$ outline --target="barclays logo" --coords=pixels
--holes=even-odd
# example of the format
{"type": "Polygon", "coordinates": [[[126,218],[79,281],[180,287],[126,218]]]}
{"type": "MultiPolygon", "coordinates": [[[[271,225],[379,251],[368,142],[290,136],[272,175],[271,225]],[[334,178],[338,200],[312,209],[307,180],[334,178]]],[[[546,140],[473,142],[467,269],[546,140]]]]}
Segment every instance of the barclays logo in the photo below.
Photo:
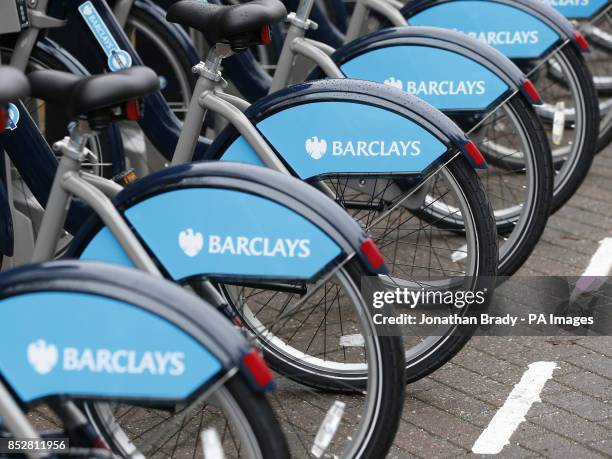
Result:
{"type": "Polygon", "coordinates": [[[108,58],[108,65],[111,71],[115,72],[132,66],[132,57],[127,51],[120,49],[116,41],[97,10],[91,1],[87,1],[79,6],[79,12],[86,22],[91,31],[108,58]]]}
{"type": "Polygon", "coordinates": [[[514,31],[483,31],[479,32],[467,31],[469,32],[460,31],[471,37],[479,40],[491,46],[510,45],[534,45],[539,43],[539,30],[529,30],[525,31],[521,30],[516,30],[514,31]]]}
{"type": "Polygon", "coordinates": [[[385,79],[383,83],[388,86],[396,88],[400,90],[403,90],[403,84],[401,80],[397,79],[394,77],[390,77],[386,79],[385,79]]]}
{"type": "MultiPolygon", "coordinates": [[[[421,153],[421,140],[397,141],[363,141],[359,140],[355,141],[344,141],[334,140],[329,142],[332,156],[345,156],[362,157],[419,156],[421,153]]],[[[307,153],[315,160],[321,159],[327,151],[328,147],[328,141],[319,138],[315,136],[306,140],[305,144],[307,153]]]]}
{"type": "Polygon", "coordinates": [[[58,360],[58,351],[56,346],[52,344],[48,344],[42,339],[41,339],[29,344],[27,348],[27,358],[29,363],[36,372],[42,375],[50,373],[56,365],[58,360]]]}
{"type": "Polygon", "coordinates": [[[317,160],[322,158],[325,154],[327,150],[327,142],[323,139],[319,139],[315,136],[311,138],[308,138],[305,142],[305,147],[306,151],[310,156],[313,159],[317,160]]]}
{"type": "Polygon", "coordinates": [[[199,232],[194,232],[193,228],[189,228],[179,233],[179,246],[188,257],[193,257],[197,255],[202,249],[204,244],[203,235],[199,232]]]}
{"type": "Polygon", "coordinates": [[[139,352],[134,350],[118,349],[119,350],[66,347],[60,351],[54,344],[48,344],[43,338],[27,345],[27,358],[29,363],[38,374],[45,375],[51,373],[59,363],[62,370],[66,372],[81,372],[140,375],[140,374],[179,376],[185,373],[184,352],[172,352],[150,351],[139,352]]]}
{"type": "Polygon", "coordinates": [[[307,258],[311,256],[310,239],[269,238],[267,237],[223,236],[211,234],[206,238],[199,232],[189,228],[180,232],[178,239],[180,249],[189,257],[196,257],[204,248],[208,255],[222,255],[256,257],[307,258]]]}
{"type": "Polygon", "coordinates": [[[394,77],[390,77],[383,81],[387,85],[398,89],[403,90],[412,95],[419,96],[454,96],[477,95],[482,95],[486,93],[486,83],[482,80],[435,80],[419,81],[409,80],[404,83],[400,80],[394,77]]]}

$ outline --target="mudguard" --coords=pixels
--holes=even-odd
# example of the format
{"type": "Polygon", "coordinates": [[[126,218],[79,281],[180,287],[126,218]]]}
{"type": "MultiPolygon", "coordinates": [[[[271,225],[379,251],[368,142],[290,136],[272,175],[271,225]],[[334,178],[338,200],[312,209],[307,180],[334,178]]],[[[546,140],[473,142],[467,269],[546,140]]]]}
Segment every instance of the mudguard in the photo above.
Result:
{"type": "Polygon", "coordinates": [[[12,256],[14,249],[14,238],[13,223],[5,179],[6,175],[5,161],[0,161],[0,173],[2,178],[0,181],[0,254],[7,256],[12,256]]]}
{"type": "Polygon", "coordinates": [[[579,51],[586,51],[582,37],[578,37],[572,24],[558,12],[544,3],[534,0],[417,0],[406,3],[401,12],[411,25],[438,27],[457,30],[479,39],[494,47],[510,58],[532,59],[541,58],[565,42],[570,41],[579,51]]]}
{"type": "Polygon", "coordinates": [[[603,10],[611,5],[610,0],[540,0],[552,7],[568,19],[577,19],[581,20],[590,19],[598,15],[603,10]]]}
{"type": "MultiPolygon", "coordinates": [[[[435,107],[446,112],[469,111],[488,111],[517,91],[521,91],[530,102],[534,102],[525,88],[526,78],[519,68],[501,53],[477,40],[460,33],[445,29],[415,26],[385,29],[364,36],[340,48],[331,56],[347,77],[374,81],[390,85],[421,98],[435,107]]],[[[318,78],[323,75],[314,73],[311,77],[318,78]]]]}
{"type": "MultiPolygon", "coordinates": [[[[245,112],[292,173],[303,180],[312,180],[326,175],[375,174],[425,174],[458,150],[464,152],[469,160],[473,160],[466,149],[469,142],[466,136],[449,118],[420,99],[385,85],[368,81],[341,79],[329,79],[309,82],[289,87],[256,102],[245,112]]],[[[207,159],[220,159],[261,165],[261,161],[252,149],[233,127],[228,127],[214,140],[207,159]]],[[[483,160],[477,166],[486,167],[483,160]]]]}
{"type": "MultiPolygon", "coordinates": [[[[196,163],[171,168],[151,175],[133,184],[116,197],[115,204],[169,278],[179,281],[194,276],[202,276],[227,281],[244,279],[305,280],[317,279],[337,263],[356,253],[364,260],[364,266],[372,275],[387,272],[384,265],[372,266],[361,246],[367,239],[358,224],[351,219],[345,211],[311,187],[294,178],[269,170],[243,164],[233,164],[217,161],[208,163],[196,163]]],[[[68,256],[127,265],[132,265],[111,233],[94,216],[76,237],[68,256]]]]}
{"type": "Polygon", "coordinates": [[[0,346],[14,351],[0,354],[0,375],[23,405],[28,405],[55,396],[74,398],[153,401],[157,403],[174,403],[194,398],[229,371],[241,365],[241,359],[250,351],[248,343],[223,316],[202,300],[169,282],[148,276],[138,271],[97,263],[71,262],[62,261],[30,266],[5,273],[0,280],[0,309],[3,319],[0,325],[0,346]]]}

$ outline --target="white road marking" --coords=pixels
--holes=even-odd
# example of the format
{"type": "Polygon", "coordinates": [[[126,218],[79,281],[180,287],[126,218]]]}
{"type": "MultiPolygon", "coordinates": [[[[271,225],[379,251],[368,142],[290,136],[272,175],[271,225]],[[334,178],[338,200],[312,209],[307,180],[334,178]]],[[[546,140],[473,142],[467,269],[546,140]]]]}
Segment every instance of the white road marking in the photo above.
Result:
{"type": "Polygon", "coordinates": [[[467,258],[467,244],[465,244],[460,247],[451,253],[451,261],[455,263],[467,258]]]}
{"type": "Polygon", "coordinates": [[[574,300],[581,292],[588,291],[596,291],[606,280],[601,278],[611,275],[612,270],[612,238],[605,238],[599,242],[599,247],[591,258],[589,264],[576,284],[576,286],[571,296],[574,300]]]}
{"type": "Polygon", "coordinates": [[[518,426],[525,420],[525,416],[534,402],[541,401],[539,396],[546,382],[552,378],[552,373],[557,366],[556,362],[549,362],[541,361],[531,363],[519,382],[510,393],[503,406],[499,409],[486,428],[473,445],[472,452],[476,454],[497,454],[501,452],[518,426]]]}
{"type": "Polygon", "coordinates": [[[344,335],[340,337],[339,342],[340,347],[365,347],[365,340],[361,334],[353,334],[351,335],[344,335]]]}

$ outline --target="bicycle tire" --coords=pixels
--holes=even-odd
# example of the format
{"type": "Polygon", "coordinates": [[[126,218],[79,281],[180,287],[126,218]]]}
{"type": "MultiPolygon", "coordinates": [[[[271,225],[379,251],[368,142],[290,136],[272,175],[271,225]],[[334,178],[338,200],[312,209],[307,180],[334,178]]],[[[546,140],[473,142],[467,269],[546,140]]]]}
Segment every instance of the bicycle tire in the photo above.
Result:
{"type": "MultiPolygon", "coordinates": [[[[497,201],[501,193],[489,188],[489,174],[499,174],[502,178],[509,173],[529,177],[528,195],[520,207],[519,213],[504,214],[498,209],[495,221],[498,233],[499,253],[498,276],[509,276],[515,273],[525,262],[538,242],[545,228],[552,205],[553,177],[552,157],[546,136],[537,115],[521,94],[516,94],[506,102],[507,110],[511,112],[515,127],[529,145],[522,151],[523,155],[527,154],[528,158],[516,162],[505,156],[500,159],[491,154],[487,154],[486,143],[479,146],[491,168],[478,176],[484,182],[485,191],[490,193],[490,199],[497,201]]],[[[450,219],[441,220],[432,211],[433,215],[423,215],[441,227],[457,230],[462,228],[461,224],[450,219]]]]}
{"type": "Polygon", "coordinates": [[[577,95],[581,101],[581,109],[584,119],[584,131],[582,137],[579,141],[581,145],[577,149],[576,154],[571,160],[570,171],[565,174],[564,180],[555,180],[551,213],[556,212],[571,198],[583,182],[587,175],[594,158],[599,138],[599,107],[597,95],[591,74],[582,55],[575,48],[572,44],[567,44],[561,49],[560,53],[567,62],[569,67],[573,73],[574,85],[581,93],[577,95]]]}
{"type": "MultiPolygon", "coordinates": [[[[182,98],[183,107],[179,107],[179,111],[188,107],[196,80],[192,68],[198,62],[193,62],[191,58],[168,32],[158,21],[145,11],[135,5],[131,8],[125,28],[126,34],[138,32],[146,39],[145,45],[157,46],[155,52],[150,54],[140,51],[137,41],[134,37],[134,46],[137,50],[145,65],[153,69],[159,75],[165,76],[165,86],[161,91],[171,107],[172,103],[168,99],[169,94],[178,95],[182,98]]],[[[176,114],[182,118],[182,112],[176,114]]]]}
{"type": "MultiPolygon", "coordinates": [[[[252,437],[257,443],[258,455],[250,457],[273,458],[284,459],[289,457],[289,450],[284,436],[268,400],[264,394],[255,392],[245,381],[238,376],[234,376],[224,383],[219,393],[225,400],[225,404],[234,404],[245,418],[252,437]]],[[[83,403],[85,411],[113,452],[123,457],[133,457],[140,449],[131,442],[125,443],[130,440],[125,435],[117,435],[117,426],[110,423],[105,410],[109,405],[93,403],[83,403]]]]}
{"type": "MultiPolygon", "coordinates": [[[[361,332],[370,334],[373,344],[364,351],[368,356],[368,365],[372,365],[372,359],[376,359],[376,372],[360,374],[358,369],[349,374],[336,371],[325,372],[322,368],[311,363],[311,358],[308,363],[292,357],[289,353],[281,354],[273,344],[273,339],[258,339],[258,343],[262,348],[266,361],[276,372],[300,384],[328,392],[353,394],[361,392],[368,395],[365,405],[376,404],[366,415],[360,416],[359,429],[360,434],[351,434],[350,454],[344,450],[340,457],[355,457],[374,458],[379,457],[381,451],[387,451],[391,446],[400,421],[403,404],[404,393],[403,349],[400,336],[390,334],[386,331],[378,332],[382,327],[375,326],[372,320],[368,320],[372,328],[361,332]]],[[[345,264],[346,275],[356,288],[356,292],[361,291],[361,280],[365,273],[360,262],[354,259],[345,264]]],[[[388,305],[378,310],[384,315],[394,315],[388,305]]],[[[371,316],[369,309],[364,303],[364,315],[371,316]]],[[[379,280],[374,277],[371,282],[380,284],[379,280]]],[[[240,308],[235,307],[235,302],[230,302],[240,314],[240,308]]],[[[224,288],[226,297],[231,297],[230,293],[224,288]]],[[[241,315],[246,323],[243,311],[241,315]]],[[[252,332],[255,327],[250,326],[252,332]]]]}

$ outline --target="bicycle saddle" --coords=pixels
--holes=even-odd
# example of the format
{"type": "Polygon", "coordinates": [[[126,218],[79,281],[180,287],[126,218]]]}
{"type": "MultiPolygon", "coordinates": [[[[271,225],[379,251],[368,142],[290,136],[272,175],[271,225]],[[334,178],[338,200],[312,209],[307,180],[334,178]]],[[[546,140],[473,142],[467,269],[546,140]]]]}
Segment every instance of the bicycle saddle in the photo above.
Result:
{"type": "Polygon", "coordinates": [[[19,71],[11,67],[0,67],[0,106],[19,99],[28,95],[29,91],[29,85],[26,77],[19,71]]]}
{"type": "Polygon", "coordinates": [[[81,115],[101,110],[115,107],[123,103],[155,92],[159,86],[158,77],[154,71],[145,66],[136,66],[131,68],[104,74],[84,77],[64,72],[49,70],[34,71],[28,75],[32,96],[62,106],[69,118],[75,118],[81,115]]]}
{"type": "Polygon", "coordinates": [[[228,43],[234,51],[244,50],[250,46],[262,43],[267,44],[269,39],[267,26],[278,22],[286,17],[287,12],[283,4],[277,0],[256,0],[237,5],[225,6],[207,3],[200,0],[180,0],[168,8],[166,17],[168,21],[193,28],[203,33],[210,44],[228,43]]]}

